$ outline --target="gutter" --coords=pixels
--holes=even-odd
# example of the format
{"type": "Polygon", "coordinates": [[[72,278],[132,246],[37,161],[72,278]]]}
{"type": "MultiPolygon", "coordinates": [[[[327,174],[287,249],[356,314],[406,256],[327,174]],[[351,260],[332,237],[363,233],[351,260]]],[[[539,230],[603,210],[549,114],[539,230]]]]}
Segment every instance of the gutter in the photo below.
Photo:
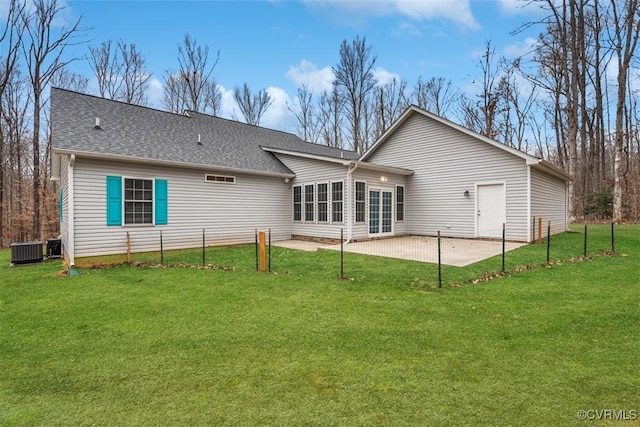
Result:
{"type": "Polygon", "coordinates": [[[75,247],[74,243],[75,237],[75,227],[74,220],[75,216],[74,201],[74,166],[76,158],[75,154],[71,154],[69,162],[67,183],[68,211],[68,241],[69,261],[69,268],[74,267],[75,265],[75,247]]]}

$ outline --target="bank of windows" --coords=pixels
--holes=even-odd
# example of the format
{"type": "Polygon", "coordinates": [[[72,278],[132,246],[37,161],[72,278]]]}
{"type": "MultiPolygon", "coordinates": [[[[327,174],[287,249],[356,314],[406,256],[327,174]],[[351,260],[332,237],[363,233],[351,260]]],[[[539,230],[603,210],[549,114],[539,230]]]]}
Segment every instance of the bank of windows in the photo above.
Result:
{"type": "Polygon", "coordinates": [[[293,221],[326,223],[331,222],[335,223],[339,222],[343,222],[343,182],[332,182],[330,183],[307,184],[293,186],[293,221]]]}

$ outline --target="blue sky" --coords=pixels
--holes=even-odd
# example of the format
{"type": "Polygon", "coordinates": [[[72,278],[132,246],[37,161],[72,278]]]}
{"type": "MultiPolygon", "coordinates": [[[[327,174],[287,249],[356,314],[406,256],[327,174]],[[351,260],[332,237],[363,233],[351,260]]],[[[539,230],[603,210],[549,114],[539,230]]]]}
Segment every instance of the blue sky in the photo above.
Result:
{"type": "MultiPolygon", "coordinates": [[[[304,83],[318,91],[329,86],[332,76],[330,67],[337,63],[340,43],[344,39],[350,41],[358,35],[365,37],[377,56],[376,75],[382,81],[393,76],[405,78],[411,88],[420,74],[425,79],[439,75],[452,80],[455,86],[468,93],[475,92],[474,77],[479,76],[478,57],[486,40],[491,39],[498,55],[513,57],[528,50],[540,26],[514,36],[510,33],[522,24],[539,18],[539,12],[531,8],[523,9],[520,0],[421,0],[355,1],[324,0],[304,1],[114,1],[68,0],[64,18],[70,22],[82,15],[82,25],[90,28],[85,35],[90,44],[96,46],[108,39],[134,42],[145,58],[148,70],[153,74],[150,101],[153,107],[161,108],[163,74],[168,69],[178,69],[177,54],[178,46],[187,32],[202,45],[208,45],[212,56],[219,50],[221,55],[213,76],[224,88],[222,116],[230,117],[234,109],[231,91],[245,82],[254,90],[267,88],[275,102],[261,121],[264,126],[295,132],[295,120],[286,105],[295,105],[296,88],[304,83]]],[[[75,61],[70,70],[89,76],[91,71],[86,61],[75,61]]],[[[85,44],[67,52],[75,56],[84,56],[89,52],[85,44]]],[[[91,82],[89,91],[95,91],[95,82],[91,82]]]]}

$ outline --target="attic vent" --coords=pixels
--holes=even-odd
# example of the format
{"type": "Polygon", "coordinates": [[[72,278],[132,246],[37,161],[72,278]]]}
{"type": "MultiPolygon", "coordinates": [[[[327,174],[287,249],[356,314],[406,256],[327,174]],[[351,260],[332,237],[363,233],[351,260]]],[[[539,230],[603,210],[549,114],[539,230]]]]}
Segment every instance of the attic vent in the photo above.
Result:
{"type": "Polygon", "coordinates": [[[213,175],[214,174],[205,174],[205,181],[209,182],[224,183],[229,183],[234,184],[235,182],[235,177],[233,176],[213,175]]]}
{"type": "Polygon", "coordinates": [[[98,130],[101,129],[100,120],[100,119],[101,118],[97,117],[96,116],[95,121],[94,129],[98,130]]]}

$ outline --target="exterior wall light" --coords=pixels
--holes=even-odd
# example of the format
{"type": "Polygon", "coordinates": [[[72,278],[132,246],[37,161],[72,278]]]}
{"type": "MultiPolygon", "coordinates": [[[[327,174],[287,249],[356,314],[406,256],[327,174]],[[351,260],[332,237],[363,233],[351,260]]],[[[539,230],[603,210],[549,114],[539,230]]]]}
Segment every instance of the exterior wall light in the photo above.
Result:
{"type": "Polygon", "coordinates": [[[386,176],[381,176],[380,179],[381,182],[384,183],[388,181],[388,177],[386,176]]]}
{"type": "Polygon", "coordinates": [[[470,194],[468,190],[465,190],[464,195],[465,197],[469,197],[470,194]]]}

